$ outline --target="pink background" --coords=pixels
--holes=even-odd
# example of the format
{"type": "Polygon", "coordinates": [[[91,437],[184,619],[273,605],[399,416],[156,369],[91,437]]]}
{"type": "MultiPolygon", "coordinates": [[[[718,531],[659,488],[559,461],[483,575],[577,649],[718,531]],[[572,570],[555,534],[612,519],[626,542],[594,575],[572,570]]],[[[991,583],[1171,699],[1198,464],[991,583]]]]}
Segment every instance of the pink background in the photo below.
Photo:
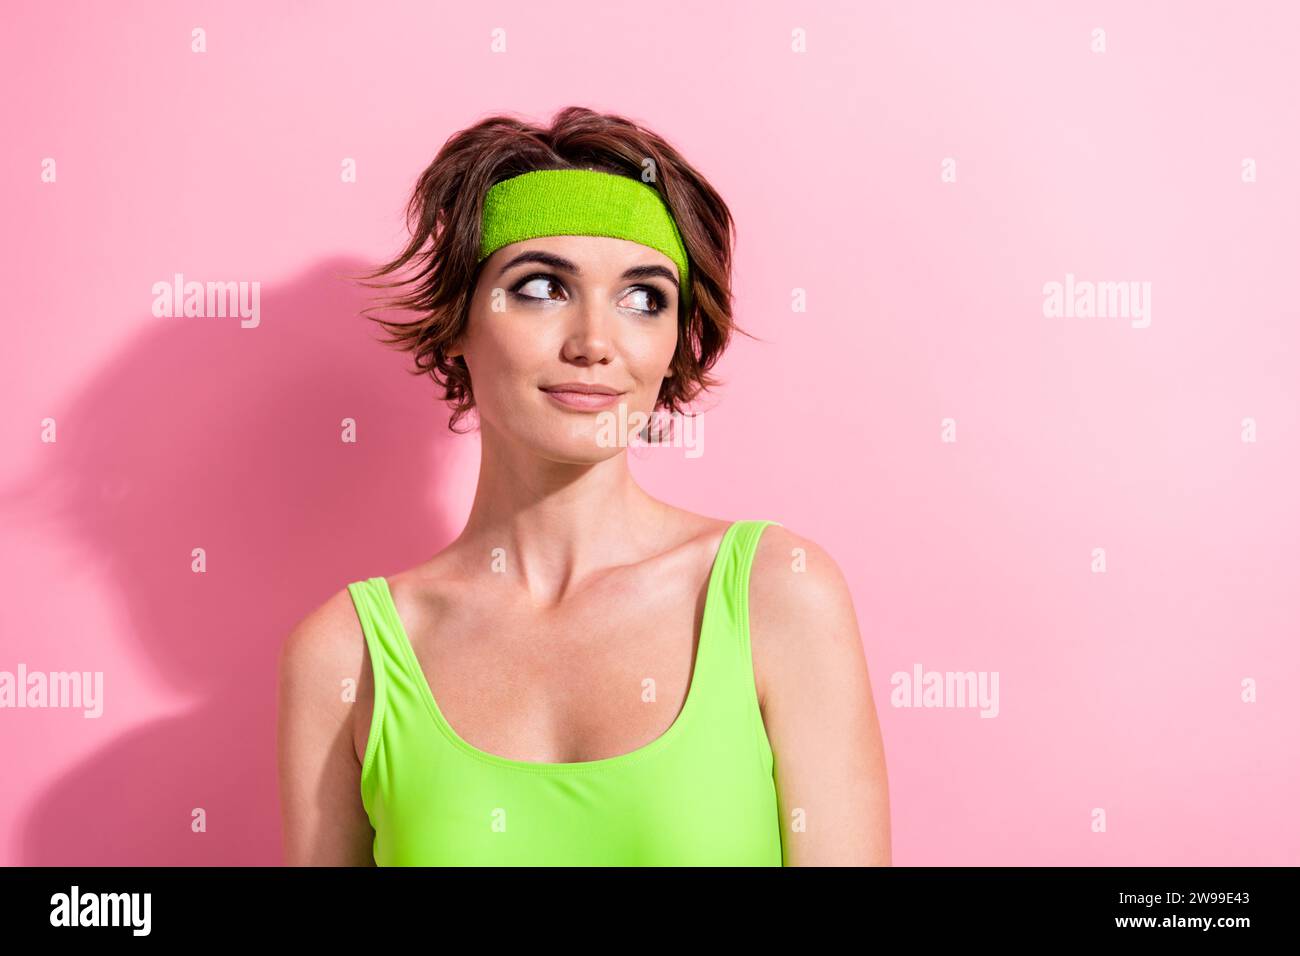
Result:
{"type": "Polygon", "coordinates": [[[3,281],[9,304],[2,372],[0,669],[103,671],[107,709],[97,721],[70,710],[0,710],[0,863],[279,863],[274,731],[276,651],[291,624],[347,582],[421,561],[459,531],[477,472],[477,439],[447,434],[445,407],[357,314],[363,294],[336,277],[394,252],[403,235],[401,209],[415,177],[451,133],[497,111],[543,121],[569,103],[622,113],[663,133],[715,184],[737,217],[736,316],[761,342],[739,338],[718,369],[727,384],[708,405],[702,458],[671,448],[639,453],[632,467],[654,495],[719,518],[774,518],[828,548],[852,584],[888,751],[896,864],[1300,864],[1300,557],[1300,335],[1295,280],[1300,243],[1300,120],[1293,3],[657,4],[59,3],[8,3],[3,53],[3,281]],[[152,284],[173,276],[262,283],[261,322],[152,317],[152,284]],[[1044,317],[1042,285],[1065,277],[1152,282],[1152,321],[1044,317]],[[925,670],[998,672],[1001,713],[891,707],[890,674],[925,670]],[[357,418],[361,443],[340,445],[340,419],[357,418]],[[192,547],[208,549],[208,574],[190,573],[192,547]],[[208,52],[190,53],[191,27],[206,28],[208,52]],[[43,418],[58,420],[57,444],[39,441],[43,418]],[[190,832],[191,808],[207,810],[207,833],[190,832]],[[1106,548],[1107,573],[1090,572],[1092,548],[1106,548]],[[57,160],[57,184],[40,182],[43,158],[57,160]],[[343,158],[356,159],[358,183],[340,182],[343,158]],[[958,442],[940,442],[942,419],[956,419],[958,442]],[[807,53],[791,53],[792,29],[807,30],[807,53]],[[506,30],[507,53],[489,52],[495,27],[506,30]],[[940,181],[943,158],[957,160],[957,182],[940,181]],[[1092,28],[1105,28],[1107,52],[1091,52],[1092,28]],[[1107,832],[1091,832],[1092,808],[1106,810],[1107,832]],[[1241,701],[1242,679],[1257,681],[1258,702],[1241,701]],[[1245,417],[1258,422],[1258,442],[1240,440],[1245,417]],[[1245,157],[1257,161],[1258,182],[1241,182],[1245,157]],[[791,311],[794,288],[807,290],[808,311],[791,311]]]}

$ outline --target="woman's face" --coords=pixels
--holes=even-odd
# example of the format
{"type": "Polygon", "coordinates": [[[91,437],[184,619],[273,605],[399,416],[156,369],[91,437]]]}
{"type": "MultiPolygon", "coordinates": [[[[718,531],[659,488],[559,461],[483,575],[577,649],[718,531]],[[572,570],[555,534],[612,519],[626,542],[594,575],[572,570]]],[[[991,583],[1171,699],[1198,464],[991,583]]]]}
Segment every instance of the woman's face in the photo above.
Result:
{"type": "Polygon", "coordinates": [[[526,240],[499,248],[484,261],[472,299],[466,333],[449,354],[465,357],[480,421],[554,461],[594,463],[616,455],[644,422],[633,414],[650,415],[677,347],[678,277],[675,263],[659,251],[627,240],[588,236],[554,236],[526,240]],[[618,394],[580,397],[558,391],[556,387],[574,382],[607,388],[618,394]]]}

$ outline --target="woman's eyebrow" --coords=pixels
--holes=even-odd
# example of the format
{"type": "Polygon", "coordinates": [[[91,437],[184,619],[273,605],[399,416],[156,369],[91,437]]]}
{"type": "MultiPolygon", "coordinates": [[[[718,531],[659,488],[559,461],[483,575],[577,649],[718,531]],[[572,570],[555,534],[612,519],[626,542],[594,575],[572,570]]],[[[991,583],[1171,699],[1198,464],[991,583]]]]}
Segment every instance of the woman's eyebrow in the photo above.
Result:
{"type": "Polygon", "coordinates": [[[582,275],[577,265],[570,260],[554,254],[538,250],[532,250],[523,252],[511,259],[500,270],[504,272],[516,266],[528,263],[536,263],[548,266],[575,275],[582,275]]]}
{"type": "MultiPolygon", "coordinates": [[[[539,250],[529,250],[516,255],[501,267],[502,273],[517,266],[532,263],[544,265],[575,276],[581,276],[581,270],[573,261],[558,255],[539,250]]],[[[642,279],[656,277],[666,279],[676,288],[679,284],[672,271],[660,265],[643,265],[626,269],[620,278],[627,279],[642,279]]]]}
{"type": "Polygon", "coordinates": [[[622,275],[622,279],[640,279],[658,277],[665,279],[676,288],[678,286],[678,282],[672,271],[660,265],[645,265],[628,269],[622,275]]]}

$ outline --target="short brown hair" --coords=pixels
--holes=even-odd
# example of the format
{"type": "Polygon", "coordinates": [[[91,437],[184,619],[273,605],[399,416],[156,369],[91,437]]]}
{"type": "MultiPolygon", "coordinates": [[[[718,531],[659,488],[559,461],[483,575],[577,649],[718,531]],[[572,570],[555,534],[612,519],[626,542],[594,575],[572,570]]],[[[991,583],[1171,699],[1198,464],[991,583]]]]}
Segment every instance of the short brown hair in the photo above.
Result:
{"type": "Polygon", "coordinates": [[[384,342],[414,354],[415,374],[429,374],[446,392],[445,398],[453,407],[450,429],[475,406],[468,370],[462,356],[448,358],[444,350],[464,332],[481,264],[477,261],[484,196],[493,184],[538,169],[595,169],[646,181],[659,192],[677,224],[689,258],[690,310],[679,299],[678,346],[654,408],[678,413],[701,392],[719,383],[708,374],[726,347],[733,331],[747,334],[733,323],[731,282],[734,221],[723,199],[681,155],[658,135],[622,117],[572,105],[557,113],[548,129],[505,115],[491,116],[451,136],[420,176],[405,209],[410,241],[397,257],[357,279],[371,288],[411,287],[406,293],[362,311],[392,336],[384,342]],[[387,306],[414,311],[418,317],[409,323],[376,319],[372,309],[387,306]],[[395,281],[371,282],[415,262],[414,275],[395,281]]]}

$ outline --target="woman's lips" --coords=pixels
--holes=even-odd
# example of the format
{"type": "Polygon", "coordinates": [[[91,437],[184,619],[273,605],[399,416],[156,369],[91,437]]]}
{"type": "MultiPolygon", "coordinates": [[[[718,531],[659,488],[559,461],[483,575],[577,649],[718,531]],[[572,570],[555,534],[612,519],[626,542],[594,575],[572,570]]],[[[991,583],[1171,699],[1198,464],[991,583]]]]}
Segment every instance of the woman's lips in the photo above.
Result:
{"type": "Polygon", "coordinates": [[[565,408],[584,411],[600,410],[614,406],[623,398],[621,394],[590,393],[560,390],[542,389],[555,403],[565,408]]]}

